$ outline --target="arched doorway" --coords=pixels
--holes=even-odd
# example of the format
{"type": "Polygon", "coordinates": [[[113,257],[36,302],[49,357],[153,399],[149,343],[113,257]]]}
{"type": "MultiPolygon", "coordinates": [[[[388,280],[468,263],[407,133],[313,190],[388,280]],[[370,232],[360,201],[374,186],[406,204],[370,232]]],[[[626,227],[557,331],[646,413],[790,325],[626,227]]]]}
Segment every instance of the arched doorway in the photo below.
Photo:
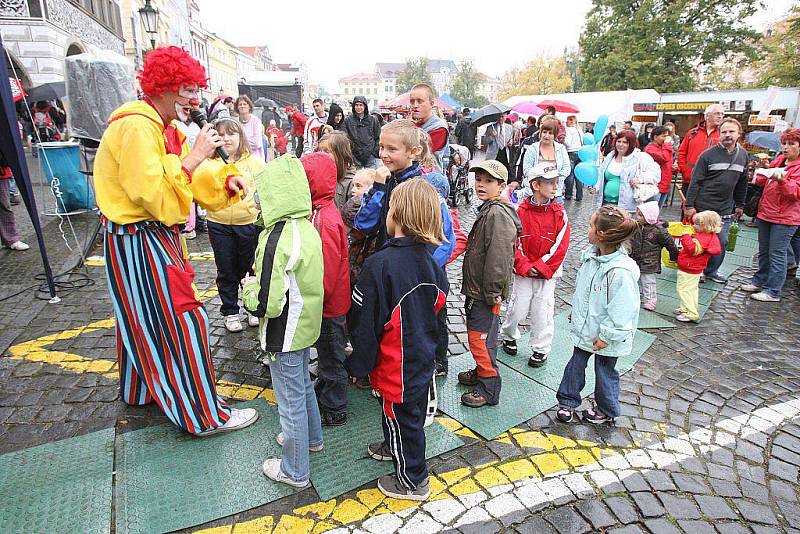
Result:
{"type": "Polygon", "coordinates": [[[68,46],[66,53],[66,56],[70,56],[80,54],[85,52],[85,50],[77,43],[73,43],[68,46]]]}
{"type": "Polygon", "coordinates": [[[14,77],[16,76],[20,81],[23,87],[27,92],[32,86],[31,80],[26,69],[17,58],[6,49],[4,49],[6,57],[4,57],[9,74],[9,76],[14,77]]]}

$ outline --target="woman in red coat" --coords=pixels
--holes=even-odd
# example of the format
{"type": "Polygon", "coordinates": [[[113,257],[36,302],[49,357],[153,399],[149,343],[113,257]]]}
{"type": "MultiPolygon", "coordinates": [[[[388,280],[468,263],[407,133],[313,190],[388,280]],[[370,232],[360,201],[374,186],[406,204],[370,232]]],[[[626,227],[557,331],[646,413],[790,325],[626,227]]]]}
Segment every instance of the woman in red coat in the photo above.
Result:
{"type": "Polygon", "coordinates": [[[787,249],[793,241],[800,224],[800,129],[788,129],[781,135],[782,153],[766,171],[756,170],[755,184],[763,187],[763,193],[758,207],[759,267],[750,284],[743,285],[740,289],[752,293],[753,299],[765,302],[776,302],[780,300],[787,273],[787,249]]]}

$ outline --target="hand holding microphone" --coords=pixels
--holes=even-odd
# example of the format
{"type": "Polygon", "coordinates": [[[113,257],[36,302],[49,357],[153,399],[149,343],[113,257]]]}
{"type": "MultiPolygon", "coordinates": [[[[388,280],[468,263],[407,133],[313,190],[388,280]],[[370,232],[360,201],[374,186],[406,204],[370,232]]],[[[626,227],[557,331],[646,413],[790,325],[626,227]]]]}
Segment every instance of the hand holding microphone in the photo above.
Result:
{"type": "MultiPolygon", "coordinates": [[[[193,122],[201,128],[201,133],[196,140],[195,145],[196,146],[204,132],[214,132],[211,136],[215,142],[214,143],[214,152],[226,163],[228,163],[228,154],[222,146],[223,143],[219,135],[208,122],[205,113],[196,107],[190,112],[190,116],[193,122]]],[[[210,153],[205,157],[210,157],[212,153],[210,153]]]]}

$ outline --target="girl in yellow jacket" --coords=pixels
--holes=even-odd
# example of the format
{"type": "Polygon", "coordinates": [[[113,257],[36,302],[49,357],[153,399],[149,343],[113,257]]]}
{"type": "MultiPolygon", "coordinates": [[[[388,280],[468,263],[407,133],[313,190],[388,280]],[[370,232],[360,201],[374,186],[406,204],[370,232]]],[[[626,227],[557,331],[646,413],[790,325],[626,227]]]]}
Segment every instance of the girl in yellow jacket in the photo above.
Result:
{"type": "MultiPolygon", "coordinates": [[[[248,141],[240,123],[231,117],[216,120],[214,126],[224,141],[224,147],[229,155],[229,161],[235,165],[247,182],[249,189],[248,195],[240,202],[216,211],[209,211],[207,215],[208,231],[217,269],[216,281],[221,301],[221,312],[224,317],[226,329],[231,332],[239,332],[244,329],[239,316],[239,294],[240,282],[246,274],[253,274],[252,266],[254,262],[258,236],[260,229],[255,224],[258,212],[254,197],[255,189],[254,176],[265,167],[265,163],[248,151],[248,141]]],[[[258,327],[258,318],[248,313],[248,324],[253,327],[258,327]]],[[[220,167],[225,164],[216,157],[211,163],[217,163],[220,167]]]]}

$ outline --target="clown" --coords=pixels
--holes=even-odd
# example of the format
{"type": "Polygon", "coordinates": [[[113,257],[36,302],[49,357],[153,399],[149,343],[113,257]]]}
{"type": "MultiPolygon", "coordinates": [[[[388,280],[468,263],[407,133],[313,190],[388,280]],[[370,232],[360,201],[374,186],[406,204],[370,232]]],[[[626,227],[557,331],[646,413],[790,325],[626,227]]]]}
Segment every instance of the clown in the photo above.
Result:
{"type": "Polygon", "coordinates": [[[259,414],[253,409],[232,410],[217,394],[209,341],[209,319],[203,304],[196,297],[193,284],[194,273],[187,260],[180,232],[188,217],[192,201],[209,210],[223,209],[238,201],[248,187],[235,168],[206,161],[224,141],[209,124],[202,128],[191,150],[173,121],[186,121],[207,80],[203,66],[179,47],[165,47],[148,52],[139,78],[144,100],[125,103],[111,114],[96,156],[94,172],[97,203],[106,229],[104,251],[109,290],[116,317],[117,348],[122,400],[131,405],[142,405],[155,401],[171,421],[186,432],[201,436],[243,428],[255,422],[259,414]]]}

